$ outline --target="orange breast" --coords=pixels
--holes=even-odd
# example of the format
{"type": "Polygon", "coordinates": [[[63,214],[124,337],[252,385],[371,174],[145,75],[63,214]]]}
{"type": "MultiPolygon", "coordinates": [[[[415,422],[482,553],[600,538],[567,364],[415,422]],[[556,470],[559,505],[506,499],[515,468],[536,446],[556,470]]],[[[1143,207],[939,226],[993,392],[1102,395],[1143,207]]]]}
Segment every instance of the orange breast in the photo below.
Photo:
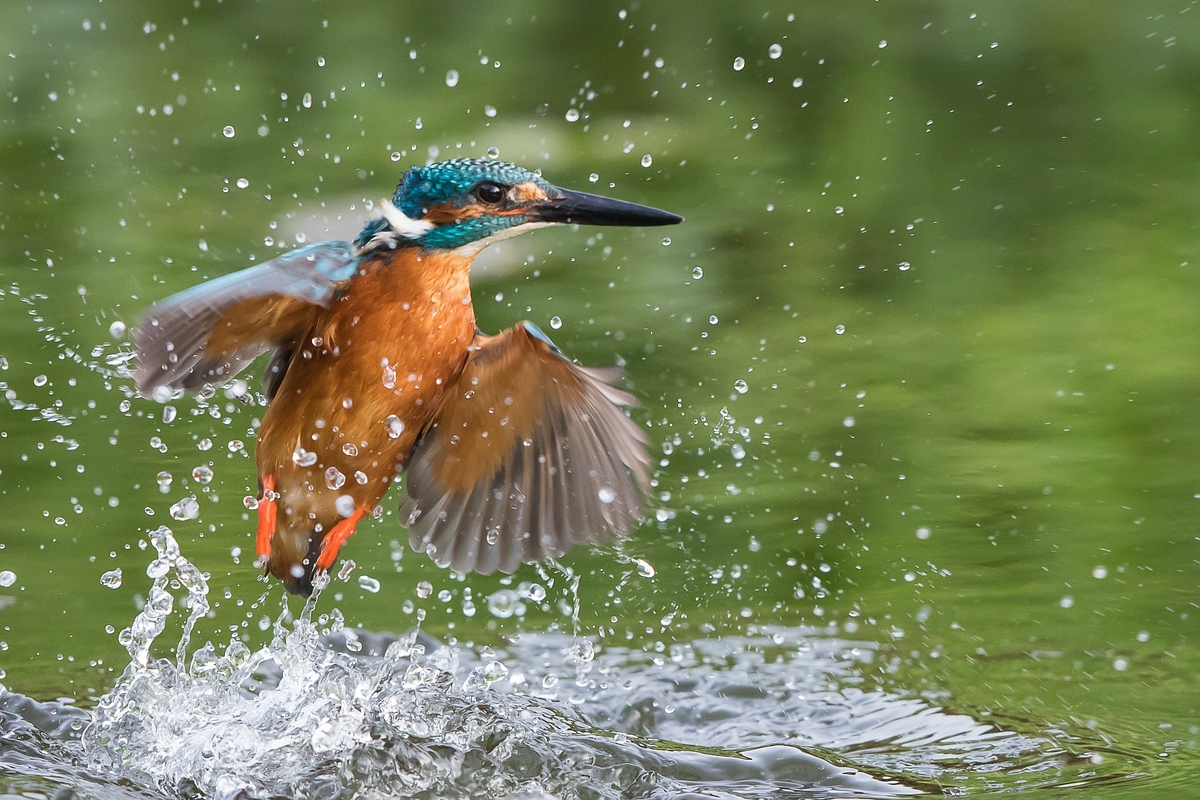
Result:
{"type": "Polygon", "coordinates": [[[306,517],[327,529],[340,518],[336,504],[338,496],[351,495],[356,507],[372,508],[387,490],[421,432],[435,416],[446,388],[460,374],[476,329],[469,291],[469,260],[447,254],[422,254],[414,249],[402,249],[366,264],[338,301],[315,321],[309,335],[299,343],[290,367],[262,423],[256,455],[260,475],[275,475],[281,514],[295,526],[306,517]]]}

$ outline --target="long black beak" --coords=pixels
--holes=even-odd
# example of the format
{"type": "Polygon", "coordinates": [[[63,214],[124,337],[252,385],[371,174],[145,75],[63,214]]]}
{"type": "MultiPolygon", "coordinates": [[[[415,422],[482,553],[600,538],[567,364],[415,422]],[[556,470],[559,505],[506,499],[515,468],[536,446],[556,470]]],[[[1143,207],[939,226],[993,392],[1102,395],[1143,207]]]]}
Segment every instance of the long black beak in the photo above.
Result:
{"type": "Polygon", "coordinates": [[[559,189],[559,197],[536,204],[531,210],[530,217],[533,221],[610,226],[654,226],[678,224],[684,220],[681,216],[654,208],[582,192],[559,189]]]}

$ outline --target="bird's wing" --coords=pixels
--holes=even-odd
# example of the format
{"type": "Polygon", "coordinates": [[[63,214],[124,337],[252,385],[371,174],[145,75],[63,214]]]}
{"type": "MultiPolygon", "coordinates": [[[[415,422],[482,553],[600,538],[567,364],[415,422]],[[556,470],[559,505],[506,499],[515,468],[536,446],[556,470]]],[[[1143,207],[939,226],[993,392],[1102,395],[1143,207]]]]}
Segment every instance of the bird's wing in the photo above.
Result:
{"type": "Polygon", "coordinates": [[[134,334],[137,358],[136,380],[139,392],[148,396],[159,386],[195,392],[206,384],[220,385],[226,383],[264,351],[289,344],[308,327],[316,310],[330,306],[340,288],[352,278],[357,268],[357,258],[349,242],[328,241],[301,248],[264,263],[196,286],[168,298],[147,312],[134,334]]]}
{"type": "Polygon", "coordinates": [[[523,323],[495,337],[478,337],[462,374],[453,387],[434,424],[422,436],[409,458],[404,505],[412,549],[428,553],[437,563],[460,572],[513,572],[519,564],[561,555],[575,545],[625,536],[640,519],[640,492],[647,490],[649,462],[645,433],[619,407],[636,405],[634,397],[612,385],[622,376],[620,368],[585,368],[570,362],[532,323],[523,323]]]}

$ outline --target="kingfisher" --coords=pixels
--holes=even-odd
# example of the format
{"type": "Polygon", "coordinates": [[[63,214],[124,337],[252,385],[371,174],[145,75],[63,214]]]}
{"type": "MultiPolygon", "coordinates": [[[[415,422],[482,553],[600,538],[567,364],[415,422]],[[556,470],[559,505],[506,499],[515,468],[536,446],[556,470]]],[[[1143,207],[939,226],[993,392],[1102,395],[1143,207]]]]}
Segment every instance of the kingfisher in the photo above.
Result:
{"type": "Polygon", "coordinates": [[[219,388],[269,351],[262,387],[268,404],[259,426],[255,453],[258,479],[256,548],[260,563],[292,593],[311,595],[315,572],[329,570],[362,519],[372,514],[392,483],[407,471],[400,511],[413,549],[460,573],[514,572],[520,564],[561,556],[576,544],[599,544],[628,534],[641,518],[641,498],[648,486],[647,436],[621,407],[637,405],[633,396],[616,386],[623,376],[619,367],[584,367],[567,358],[534,323],[524,321],[492,337],[477,328],[469,280],[474,257],[490,243],[547,225],[652,226],[678,224],[682,217],[659,209],[554,186],[535,173],[505,161],[461,158],[410,168],[354,241],[322,241],[170,296],[147,311],[134,332],[137,389],[156,400],[219,388]]]}

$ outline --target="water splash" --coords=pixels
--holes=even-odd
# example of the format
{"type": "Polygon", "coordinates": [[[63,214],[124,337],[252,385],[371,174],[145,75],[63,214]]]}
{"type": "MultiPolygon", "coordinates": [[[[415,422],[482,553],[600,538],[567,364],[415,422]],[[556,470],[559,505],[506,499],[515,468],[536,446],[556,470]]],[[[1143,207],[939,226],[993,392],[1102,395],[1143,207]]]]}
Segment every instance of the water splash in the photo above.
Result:
{"type": "Polygon", "coordinates": [[[872,642],[848,642],[821,630],[775,628],[642,650],[612,646],[579,633],[525,634],[501,649],[446,647],[416,630],[402,636],[347,630],[336,608],[313,620],[316,599],[329,580],[324,574],[298,618],[281,609],[269,644],[254,652],[235,638],[221,650],[207,643],[188,657],[192,626],[208,610],[206,578],[182,554],[168,527],[150,533],[158,564],[146,607],[122,635],[132,661],[92,713],[0,692],[0,744],[10,773],[48,775],[90,796],[231,798],[399,796],[421,798],[641,798],[714,797],[769,798],[897,797],[952,788],[966,793],[1002,785],[1026,789],[1113,779],[1118,763],[1084,733],[1018,733],[871,686],[888,663],[872,642]],[[187,618],[172,660],[150,654],[176,605],[169,590],[182,587],[187,618]]]}
{"type": "MultiPolygon", "coordinates": [[[[202,648],[188,673],[162,661],[126,675],[117,690],[106,697],[82,741],[91,769],[141,777],[140,784],[172,796],[244,797],[396,795],[421,798],[528,797],[672,797],[725,781],[739,783],[742,797],[772,797],[777,790],[793,788],[795,797],[825,797],[840,793],[880,797],[915,793],[894,782],[876,780],[788,746],[756,747],[740,752],[682,751],[597,728],[549,699],[492,689],[498,684],[521,685],[526,679],[495,657],[477,665],[474,657],[411,633],[402,637],[340,634],[325,647],[311,622],[303,617],[262,651],[252,654],[233,645],[218,657],[202,648]],[[363,647],[366,637],[367,655],[353,655],[347,650],[363,647]]],[[[540,681],[538,687],[568,683],[540,681]]]]}

